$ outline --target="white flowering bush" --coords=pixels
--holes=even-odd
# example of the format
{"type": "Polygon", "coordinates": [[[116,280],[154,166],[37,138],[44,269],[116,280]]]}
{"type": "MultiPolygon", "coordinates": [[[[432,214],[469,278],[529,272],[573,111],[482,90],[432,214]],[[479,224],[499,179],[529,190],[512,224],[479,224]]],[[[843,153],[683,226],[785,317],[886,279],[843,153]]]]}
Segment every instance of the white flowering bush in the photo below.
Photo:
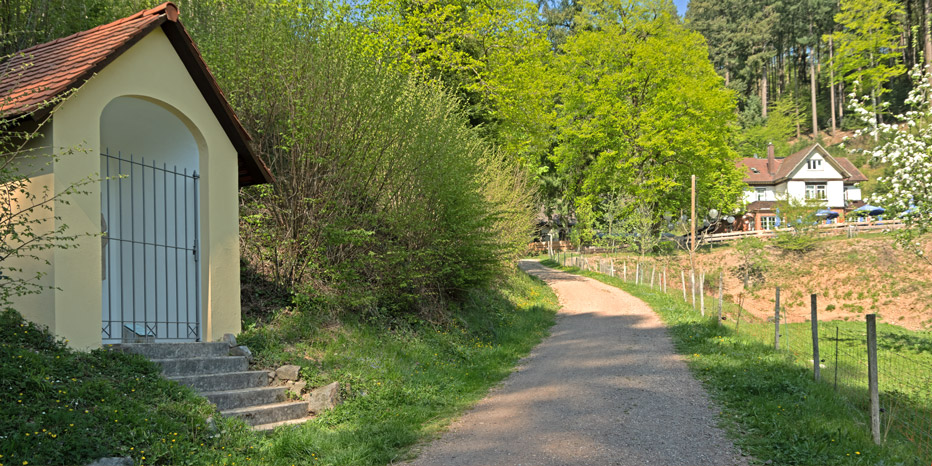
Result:
{"type": "Polygon", "coordinates": [[[932,93],[928,75],[919,65],[909,73],[914,85],[905,102],[909,110],[894,117],[891,123],[878,123],[869,107],[869,96],[859,97],[854,93],[850,94],[850,107],[853,114],[865,124],[865,128],[856,131],[855,136],[870,135],[878,144],[872,149],[863,150],[872,158],[888,165],[887,175],[877,180],[887,185],[889,190],[871,197],[868,202],[885,207],[890,213],[898,213],[908,226],[898,234],[898,243],[924,257],[922,248],[916,237],[932,229],[932,108],[928,99],[932,93]]]}

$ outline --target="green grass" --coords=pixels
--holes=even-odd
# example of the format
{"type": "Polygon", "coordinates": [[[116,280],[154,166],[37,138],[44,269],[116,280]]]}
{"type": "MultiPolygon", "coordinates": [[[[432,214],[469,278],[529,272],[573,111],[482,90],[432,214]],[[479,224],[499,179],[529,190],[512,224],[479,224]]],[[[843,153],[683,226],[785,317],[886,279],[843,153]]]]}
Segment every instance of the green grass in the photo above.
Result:
{"type": "Polygon", "coordinates": [[[252,349],[260,363],[269,368],[282,363],[298,363],[311,386],[341,381],[346,402],[304,425],[280,428],[269,434],[255,433],[237,420],[217,418],[216,431],[208,428],[207,418],[215,414],[214,407],[185,388],[160,378],[158,367],[140,357],[101,350],[85,353],[73,351],[12,311],[1,314],[0,325],[0,465],[51,464],[86,464],[102,456],[131,456],[137,464],[385,464],[406,457],[412,445],[431,437],[511,372],[516,362],[547,335],[556,315],[557,298],[543,282],[517,272],[496,287],[472,291],[446,324],[436,325],[412,319],[391,319],[384,316],[334,319],[311,307],[281,310],[270,323],[250,326],[238,339],[252,349]]]}
{"type": "Polygon", "coordinates": [[[346,320],[334,326],[311,313],[284,314],[267,325],[247,330],[239,339],[256,352],[262,363],[270,367],[283,363],[302,365],[302,373],[315,386],[339,380],[344,386],[348,400],[337,408],[302,426],[280,429],[268,442],[269,457],[278,463],[349,464],[384,464],[406,458],[410,446],[436,433],[454,417],[483,397],[491,386],[510,374],[516,362],[546,336],[554,322],[557,306],[556,297],[545,284],[524,274],[515,274],[502,287],[473,292],[457,311],[455,319],[447,325],[437,326],[413,320],[346,320]]]}
{"type": "Polygon", "coordinates": [[[801,366],[792,353],[774,351],[772,342],[773,324],[769,324],[771,340],[769,344],[755,335],[767,327],[768,323],[742,321],[739,334],[735,332],[734,318],[725,321],[727,325],[719,325],[715,317],[703,317],[674,294],[667,294],[590,271],[558,267],[554,262],[546,261],[546,265],[591,277],[622,289],[643,300],[665,320],[678,351],[685,355],[692,372],[705,386],[721,407],[721,422],[737,445],[759,463],[770,461],[776,464],[927,464],[929,460],[921,459],[916,447],[898,438],[890,438],[881,446],[874,445],[871,439],[866,412],[853,408],[846,398],[836,395],[831,384],[814,382],[810,371],[801,366]]]}
{"type": "Polygon", "coordinates": [[[138,356],[112,352],[101,349],[86,353],[74,351],[34,324],[24,321],[18,313],[8,310],[0,313],[0,417],[0,465],[85,464],[105,456],[131,456],[140,464],[222,464],[227,457],[227,450],[253,436],[244,424],[235,420],[217,419],[215,431],[208,428],[207,418],[213,414],[214,407],[188,389],[159,377],[159,367],[138,356]]]}

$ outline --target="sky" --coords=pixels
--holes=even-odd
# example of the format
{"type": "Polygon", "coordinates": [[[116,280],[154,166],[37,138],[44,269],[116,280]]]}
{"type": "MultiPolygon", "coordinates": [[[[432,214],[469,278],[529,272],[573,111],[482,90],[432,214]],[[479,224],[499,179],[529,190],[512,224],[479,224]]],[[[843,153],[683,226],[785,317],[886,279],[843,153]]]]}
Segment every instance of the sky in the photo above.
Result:
{"type": "Polygon", "coordinates": [[[687,4],[689,0],[674,0],[674,4],[675,4],[678,10],[678,12],[681,16],[684,15],[686,10],[687,4]]]}

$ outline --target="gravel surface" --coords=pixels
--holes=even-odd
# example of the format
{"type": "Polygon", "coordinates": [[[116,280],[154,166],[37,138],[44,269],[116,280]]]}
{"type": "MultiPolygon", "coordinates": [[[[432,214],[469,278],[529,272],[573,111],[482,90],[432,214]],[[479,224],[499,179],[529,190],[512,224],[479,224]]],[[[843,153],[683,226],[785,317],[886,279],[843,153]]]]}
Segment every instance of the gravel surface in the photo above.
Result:
{"type": "Polygon", "coordinates": [[[692,377],[682,357],[676,354],[662,322],[645,303],[620,290],[594,280],[548,269],[535,261],[521,261],[524,270],[545,280],[558,294],[562,308],[550,337],[536,347],[505,382],[458,420],[441,437],[425,447],[411,465],[742,465],[748,463],[715,424],[717,412],[700,383],[692,377]]]}

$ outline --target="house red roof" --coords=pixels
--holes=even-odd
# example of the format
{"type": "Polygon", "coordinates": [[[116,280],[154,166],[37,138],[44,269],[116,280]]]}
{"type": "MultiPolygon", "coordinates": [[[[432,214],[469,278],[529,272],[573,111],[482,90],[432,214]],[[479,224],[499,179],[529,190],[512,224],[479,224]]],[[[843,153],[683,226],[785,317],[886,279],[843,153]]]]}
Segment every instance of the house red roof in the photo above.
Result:
{"type": "Polygon", "coordinates": [[[840,157],[835,157],[835,160],[847,171],[852,175],[845,181],[852,182],[859,182],[868,181],[868,178],[861,172],[857,169],[851,161],[846,158],[840,157]]]}
{"type": "Polygon", "coordinates": [[[230,106],[191,38],[178,19],[178,8],[172,3],[168,2],[159,6],[101,26],[20,51],[0,64],[0,118],[8,119],[27,116],[38,121],[48,117],[52,109],[45,103],[79,87],[158,26],[162,28],[238,153],[239,177],[240,186],[272,182],[272,177],[267,167],[249,145],[250,138],[230,106]]]}
{"type": "MultiPolygon", "coordinates": [[[[744,167],[745,176],[744,181],[749,184],[773,184],[774,178],[772,174],[768,173],[767,164],[767,159],[745,158],[737,162],[738,169],[744,167]]],[[[776,167],[779,167],[783,159],[775,159],[776,167]]]]}
{"type": "Polygon", "coordinates": [[[812,151],[817,151],[830,163],[835,163],[840,170],[845,182],[856,182],[867,181],[867,177],[862,174],[848,159],[841,157],[833,157],[826,151],[816,144],[784,158],[778,158],[774,159],[773,173],[768,172],[767,159],[745,158],[735,163],[738,167],[744,169],[744,182],[753,185],[774,185],[790,176],[812,151]]]}

